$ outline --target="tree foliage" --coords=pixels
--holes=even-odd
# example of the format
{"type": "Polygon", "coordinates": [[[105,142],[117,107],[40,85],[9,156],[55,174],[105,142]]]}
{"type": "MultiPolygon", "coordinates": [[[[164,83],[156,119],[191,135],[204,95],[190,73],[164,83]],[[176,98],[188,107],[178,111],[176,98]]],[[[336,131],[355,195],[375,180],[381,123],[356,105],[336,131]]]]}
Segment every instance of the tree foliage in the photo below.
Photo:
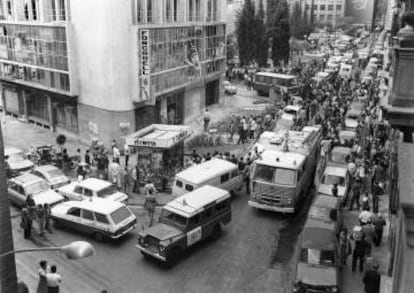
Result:
{"type": "Polygon", "coordinates": [[[289,59],[290,48],[289,47],[290,30],[289,19],[289,9],[288,4],[286,0],[280,0],[276,1],[269,2],[268,13],[268,34],[272,41],[271,45],[272,49],[272,58],[275,65],[279,64],[283,62],[287,63],[289,59]]]}
{"type": "Polygon", "coordinates": [[[301,10],[300,4],[299,2],[295,2],[290,18],[290,28],[291,36],[297,39],[302,40],[304,39],[305,35],[309,35],[312,31],[313,30],[313,26],[310,22],[307,16],[308,15],[302,15],[301,10]]]}
{"type": "Polygon", "coordinates": [[[235,38],[233,34],[229,34],[227,37],[227,61],[230,65],[231,64],[234,62],[234,58],[236,55],[236,49],[235,38]]]}
{"type": "Polygon", "coordinates": [[[268,46],[268,39],[266,36],[265,13],[263,4],[263,0],[260,0],[259,4],[259,8],[258,11],[256,15],[255,30],[255,34],[257,38],[255,54],[255,61],[256,61],[258,65],[262,67],[266,65],[267,60],[268,46]]]}
{"type": "Polygon", "coordinates": [[[236,30],[237,40],[239,52],[239,57],[241,65],[248,65],[255,60],[255,50],[257,45],[255,41],[257,40],[256,31],[254,28],[256,22],[255,11],[255,7],[251,0],[246,0],[244,4],[242,9],[238,12],[237,16],[236,25],[236,30]]]}

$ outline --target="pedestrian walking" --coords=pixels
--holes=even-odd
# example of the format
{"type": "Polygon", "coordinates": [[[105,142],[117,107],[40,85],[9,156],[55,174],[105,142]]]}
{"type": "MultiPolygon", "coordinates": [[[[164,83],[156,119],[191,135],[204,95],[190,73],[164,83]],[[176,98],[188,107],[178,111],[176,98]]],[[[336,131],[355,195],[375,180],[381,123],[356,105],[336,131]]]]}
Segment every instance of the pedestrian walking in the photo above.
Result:
{"type": "Polygon", "coordinates": [[[38,232],[40,236],[42,236],[44,235],[45,219],[45,214],[43,206],[40,204],[39,204],[36,209],[36,217],[38,224],[38,232]]]}
{"type": "Polygon", "coordinates": [[[242,174],[242,178],[245,184],[246,194],[249,195],[250,195],[250,166],[251,162],[249,160],[247,164],[246,163],[242,174]]]}
{"type": "Polygon", "coordinates": [[[362,185],[362,181],[360,176],[358,172],[354,180],[354,184],[352,188],[352,193],[350,203],[349,210],[352,211],[355,204],[358,210],[360,209],[360,194],[362,185]]]}
{"type": "Polygon", "coordinates": [[[207,132],[208,132],[209,128],[209,124],[211,119],[210,114],[208,110],[209,109],[205,109],[203,116],[204,126],[204,131],[207,132]]]}
{"type": "Polygon", "coordinates": [[[39,278],[38,282],[37,289],[36,293],[48,293],[47,276],[47,261],[43,260],[39,262],[39,266],[38,273],[39,278]]]}
{"type": "Polygon", "coordinates": [[[137,164],[132,170],[131,173],[131,178],[133,182],[133,187],[132,192],[138,194],[140,194],[139,185],[139,169],[137,164]]]}
{"type": "Polygon", "coordinates": [[[25,239],[29,239],[31,238],[32,222],[31,215],[29,212],[28,208],[26,206],[22,208],[21,217],[21,227],[24,231],[24,237],[25,239]]]}
{"type": "Polygon", "coordinates": [[[77,149],[75,157],[76,162],[78,165],[81,161],[82,156],[81,155],[81,150],[79,149],[77,149]]]}
{"type": "Polygon", "coordinates": [[[235,127],[234,122],[235,121],[231,120],[229,126],[229,135],[230,133],[229,140],[231,142],[233,142],[233,138],[235,131],[235,127]]]}
{"type": "Polygon", "coordinates": [[[57,270],[56,265],[52,265],[50,268],[50,273],[47,273],[47,281],[48,293],[59,293],[59,288],[61,281],[62,283],[62,278],[60,274],[57,273],[57,270]]]}
{"type": "Polygon", "coordinates": [[[371,268],[366,271],[363,278],[364,288],[365,293],[379,293],[380,291],[380,283],[381,277],[378,271],[379,266],[378,264],[374,264],[371,268]]]}
{"type": "Polygon", "coordinates": [[[156,195],[158,192],[151,180],[148,180],[147,183],[144,188],[145,200],[144,205],[144,209],[148,212],[149,222],[149,226],[151,227],[153,223],[154,218],[154,214],[156,206],[157,206],[156,195]]]}
{"type": "Polygon", "coordinates": [[[35,208],[35,201],[33,199],[31,194],[30,193],[27,197],[26,202],[25,201],[26,206],[29,210],[30,213],[30,209],[35,208]]]}
{"type": "Polygon", "coordinates": [[[353,242],[352,263],[352,271],[353,273],[356,269],[358,261],[359,263],[359,268],[360,272],[362,272],[364,267],[364,262],[366,250],[366,242],[364,238],[364,234],[362,232],[362,227],[360,226],[355,226],[352,233],[350,238],[353,242]]]}
{"type": "Polygon", "coordinates": [[[128,171],[127,165],[126,165],[122,173],[122,189],[125,194],[129,195],[130,191],[130,175],[128,171]]]}
{"type": "Polygon", "coordinates": [[[49,232],[49,233],[53,233],[51,227],[50,223],[51,217],[51,209],[49,205],[47,203],[43,205],[43,207],[45,218],[45,230],[49,232]]]}
{"type": "Polygon", "coordinates": [[[352,249],[350,241],[347,230],[346,228],[343,228],[340,233],[339,236],[340,257],[340,261],[343,267],[344,266],[345,266],[347,262],[347,260],[349,256],[352,252],[352,249]]]}
{"type": "Polygon", "coordinates": [[[90,151],[91,150],[87,149],[84,156],[85,163],[89,165],[90,166],[91,166],[91,162],[90,151]]]}
{"type": "Polygon", "coordinates": [[[115,162],[119,164],[120,162],[120,151],[117,145],[115,144],[112,149],[113,153],[113,162],[115,162]]]}
{"type": "Polygon", "coordinates": [[[366,211],[370,211],[369,199],[368,194],[369,193],[365,193],[362,200],[362,210],[366,211]]]}
{"type": "Polygon", "coordinates": [[[368,223],[362,226],[362,231],[364,235],[364,239],[366,243],[366,250],[365,255],[367,256],[371,256],[372,246],[375,236],[375,228],[370,221],[368,223]]]}
{"type": "Polygon", "coordinates": [[[125,168],[126,166],[127,168],[129,161],[130,152],[128,144],[125,144],[124,147],[125,164],[125,168]]]}
{"type": "Polygon", "coordinates": [[[374,243],[377,247],[380,246],[382,239],[383,231],[384,227],[386,224],[386,222],[382,215],[383,214],[378,213],[374,218],[373,220],[373,224],[375,228],[375,232],[374,243]]]}

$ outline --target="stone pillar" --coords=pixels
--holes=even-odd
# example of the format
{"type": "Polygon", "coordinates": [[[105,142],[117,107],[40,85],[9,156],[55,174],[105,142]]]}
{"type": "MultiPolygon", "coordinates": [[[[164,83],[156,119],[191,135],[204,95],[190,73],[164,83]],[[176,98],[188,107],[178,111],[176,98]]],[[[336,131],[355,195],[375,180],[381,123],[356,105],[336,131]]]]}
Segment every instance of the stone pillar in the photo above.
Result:
{"type": "Polygon", "coordinates": [[[27,96],[25,90],[23,90],[21,91],[22,99],[23,111],[23,115],[22,119],[26,122],[28,121],[28,113],[27,100],[27,96]]]}
{"type": "Polygon", "coordinates": [[[50,130],[53,131],[54,127],[54,121],[52,105],[52,99],[48,94],[47,97],[47,102],[48,118],[50,126],[50,130]]]}

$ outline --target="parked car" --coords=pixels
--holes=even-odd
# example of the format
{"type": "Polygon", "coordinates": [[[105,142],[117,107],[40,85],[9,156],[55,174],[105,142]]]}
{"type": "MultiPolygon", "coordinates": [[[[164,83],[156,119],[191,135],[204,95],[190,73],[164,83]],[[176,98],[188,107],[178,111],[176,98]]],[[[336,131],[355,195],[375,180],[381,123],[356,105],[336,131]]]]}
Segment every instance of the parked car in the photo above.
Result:
{"type": "Polygon", "coordinates": [[[280,119],[285,120],[289,120],[293,121],[293,120],[298,118],[299,117],[299,113],[302,108],[302,106],[300,105],[288,105],[283,109],[283,113],[280,119]]]}
{"type": "Polygon", "coordinates": [[[89,200],[79,201],[69,201],[59,204],[52,208],[51,212],[51,216],[56,226],[61,227],[69,228],[76,231],[94,236],[98,241],[102,241],[106,239],[117,239],[125,235],[135,228],[137,223],[136,217],[127,206],[119,202],[95,197],[91,197],[89,200]]]}
{"type": "Polygon", "coordinates": [[[224,86],[224,93],[228,95],[232,95],[237,94],[237,87],[233,85],[229,82],[227,82],[224,86]]]}
{"type": "Polygon", "coordinates": [[[347,159],[351,157],[352,150],[349,147],[335,146],[331,151],[328,159],[327,166],[334,166],[338,167],[347,168],[348,163],[347,159]]]}
{"type": "Polygon", "coordinates": [[[341,288],[341,263],[338,256],[339,249],[337,241],[336,235],[331,229],[327,228],[326,224],[320,221],[312,221],[305,226],[299,239],[298,252],[298,259],[296,267],[296,272],[292,292],[296,293],[315,292],[329,292],[333,293],[340,292],[341,288]]]}
{"type": "Polygon", "coordinates": [[[13,178],[8,181],[8,195],[11,202],[17,206],[22,207],[26,202],[28,195],[31,195],[36,205],[41,204],[48,204],[52,206],[64,201],[64,197],[51,189],[49,184],[43,179],[32,174],[28,173],[13,178]]]}
{"type": "Polygon", "coordinates": [[[339,137],[340,143],[343,144],[347,141],[356,140],[356,132],[351,130],[342,130],[344,131],[340,131],[338,135],[339,137]]]}
{"type": "Polygon", "coordinates": [[[33,163],[33,162],[25,158],[24,152],[21,149],[13,147],[7,147],[6,145],[4,152],[6,162],[8,166],[7,167],[10,171],[16,174],[23,172],[29,172],[32,168],[34,164],[33,163]]]}
{"type": "Polygon", "coordinates": [[[55,166],[51,165],[42,165],[44,166],[39,166],[34,168],[32,172],[35,175],[46,180],[50,185],[52,189],[57,189],[61,187],[70,183],[71,182],[69,178],[63,173],[63,171],[55,166]]]}
{"type": "Polygon", "coordinates": [[[210,238],[216,239],[222,234],[222,226],[228,224],[231,220],[231,210],[230,195],[228,191],[208,185],[207,185],[181,196],[170,202],[162,209],[159,219],[159,223],[139,233],[137,247],[144,256],[151,257],[160,260],[168,266],[172,266],[178,262],[184,251],[198,242],[210,238]]]}
{"type": "Polygon", "coordinates": [[[346,201],[347,196],[349,187],[349,181],[350,181],[348,172],[347,168],[339,167],[327,166],[324,171],[321,181],[317,191],[319,193],[332,196],[332,189],[335,183],[338,184],[338,197],[346,201]]]}
{"type": "Polygon", "coordinates": [[[343,222],[344,218],[342,211],[341,204],[341,199],[333,197],[328,195],[318,194],[315,200],[311,206],[308,214],[307,221],[320,221],[325,223],[329,225],[330,229],[335,232],[337,236],[341,230],[343,226],[343,222]]]}
{"type": "Polygon", "coordinates": [[[70,200],[80,200],[87,199],[93,197],[97,197],[109,199],[114,201],[125,202],[128,200],[128,196],[122,192],[118,192],[118,187],[107,181],[95,178],[89,178],[80,182],[76,181],[64,186],[56,190],[66,198],[70,200]]]}

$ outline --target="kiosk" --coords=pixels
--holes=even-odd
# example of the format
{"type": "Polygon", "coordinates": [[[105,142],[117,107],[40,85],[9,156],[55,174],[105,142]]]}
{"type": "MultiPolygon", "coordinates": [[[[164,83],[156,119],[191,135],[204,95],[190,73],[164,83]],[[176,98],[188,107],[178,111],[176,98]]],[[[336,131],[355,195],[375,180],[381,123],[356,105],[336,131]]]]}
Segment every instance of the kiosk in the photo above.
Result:
{"type": "Polygon", "coordinates": [[[188,126],[156,124],[152,124],[126,137],[126,145],[137,148],[138,156],[137,161],[140,172],[139,176],[141,184],[148,179],[153,180],[155,184],[159,181],[172,180],[177,170],[183,168],[184,150],[184,141],[190,134],[190,129],[188,126]]]}

